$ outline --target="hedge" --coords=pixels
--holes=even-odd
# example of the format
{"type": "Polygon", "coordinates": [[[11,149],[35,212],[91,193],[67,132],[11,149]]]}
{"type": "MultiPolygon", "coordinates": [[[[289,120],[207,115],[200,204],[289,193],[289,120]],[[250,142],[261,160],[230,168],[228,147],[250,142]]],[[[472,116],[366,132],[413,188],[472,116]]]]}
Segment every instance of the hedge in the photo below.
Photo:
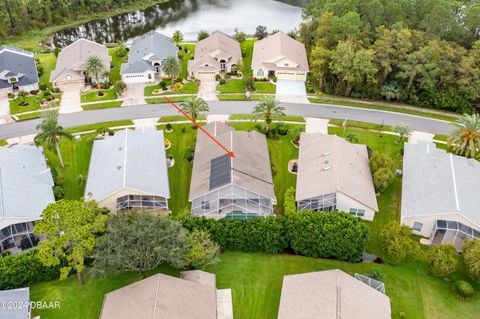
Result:
{"type": "Polygon", "coordinates": [[[0,289],[13,289],[28,286],[35,282],[58,279],[60,275],[60,266],[54,267],[48,267],[43,265],[37,257],[37,250],[34,249],[27,252],[14,255],[7,255],[0,258],[0,289]]]}
{"type": "Polygon", "coordinates": [[[288,217],[274,216],[244,220],[236,220],[226,219],[220,220],[208,219],[204,217],[197,217],[184,221],[184,227],[190,230],[196,229],[210,232],[212,239],[224,249],[229,250],[237,250],[246,252],[259,251],[271,253],[279,253],[291,248],[295,253],[312,257],[335,258],[352,262],[356,262],[362,259],[362,255],[367,244],[368,238],[368,227],[357,218],[349,214],[338,212],[298,212],[288,217]]]}

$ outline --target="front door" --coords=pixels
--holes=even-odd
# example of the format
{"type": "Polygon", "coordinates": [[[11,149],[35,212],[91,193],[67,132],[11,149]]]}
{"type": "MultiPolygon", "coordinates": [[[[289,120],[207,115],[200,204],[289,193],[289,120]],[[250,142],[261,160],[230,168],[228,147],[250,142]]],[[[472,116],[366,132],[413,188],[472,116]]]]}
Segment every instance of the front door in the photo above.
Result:
{"type": "Polygon", "coordinates": [[[221,72],[225,72],[226,70],[226,62],[225,60],[221,60],[220,63],[220,68],[221,72]]]}

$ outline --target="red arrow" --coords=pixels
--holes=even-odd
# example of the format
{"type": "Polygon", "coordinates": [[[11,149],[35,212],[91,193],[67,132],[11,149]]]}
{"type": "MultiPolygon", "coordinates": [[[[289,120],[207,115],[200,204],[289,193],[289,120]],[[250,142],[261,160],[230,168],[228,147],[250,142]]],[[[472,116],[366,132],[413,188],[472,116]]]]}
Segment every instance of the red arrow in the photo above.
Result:
{"type": "Polygon", "coordinates": [[[230,150],[229,150],[221,143],[216,139],[207,131],[201,126],[192,118],[178,106],[168,98],[164,95],[165,100],[171,104],[173,106],[183,115],[188,119],[199,129],[204,133],[218,145],[232,158],[235,158],[234,152],[230,150]]]}

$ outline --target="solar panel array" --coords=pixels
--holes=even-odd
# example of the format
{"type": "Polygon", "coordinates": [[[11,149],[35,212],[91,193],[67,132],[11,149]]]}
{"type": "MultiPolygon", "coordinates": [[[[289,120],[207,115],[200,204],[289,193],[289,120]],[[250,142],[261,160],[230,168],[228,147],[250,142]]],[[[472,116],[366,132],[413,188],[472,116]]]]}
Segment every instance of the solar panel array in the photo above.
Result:
{"type": "Polygon", "coordinates": [[[210,171],[210,182],[209,189],[211,190],[230,183],[231,179],[231,160],[229,155],[226,154],[219,157],[215,158],[211,160],[210,171]]]}

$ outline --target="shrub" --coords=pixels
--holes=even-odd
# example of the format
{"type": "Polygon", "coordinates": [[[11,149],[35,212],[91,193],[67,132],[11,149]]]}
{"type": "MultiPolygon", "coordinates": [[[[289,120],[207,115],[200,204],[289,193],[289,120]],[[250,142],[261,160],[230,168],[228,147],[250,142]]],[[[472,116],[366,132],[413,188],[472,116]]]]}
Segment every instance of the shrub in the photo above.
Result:
{"type": "Polygon", "coordinates": [[[65,192],[64,188],[60,185],[56,185],[53,187],[53,191],[55,199],[58,200],[62,199],[64,196],[65,192]]]}
{"type": "Polygon", "coordinates": [[[208,31],[203,30],[199,31],[197,38],[198,41],[200,41],[204,39],[209,37],[209,33],[207,32],[208,31]]]}
{"type": "Polygon", "coordinates": [[[193,161],[194,157],[194,150],[191,148],[187,148],[185,152],[184,159],[190,163],[193,161]]]}
{"type": "Polygon", "coordinates": [[[48,86],[46,85],[48,84],[43,83],[39,84],[39,89],[43,91],[47,90],[48,86]]]}
{"type": "Polygon", "coordinates": [[[52,92],[55,93],[60,93],[60,88],[56,87],[54,88],[52,88],[52,92]]]}
{"type": "Polygon", "coordinates": [[[182,90],[183,88],[183,84],[180,82],[176,82],[173,87],[173,91],[176,92],[178,92],[182,90]]]}
{"type": "Polygon", "coordinates": [[[387,170],[387,169],[382,167],[373,173],[373,183],[376,191],[380,193],[384,191],[390,184],[393,180],[394,176],[393,172],[387,170]]]}
{"type": "Polygon", "coordinates": [[[37,95],[39,92],[39,90],[31,90],[29,93],[32,95],[37,95]]]}
{"type": "Polygon", "coordinates": [[[220,74],[216,74],[215,77],[215,79],[217,82],[220,81],[221,77],[220,74]]]}
{"type": "Polygon", "coordinates": [[[395,221],[391,221],[381,230],[380,235],[380,243],[383,250],[387,255],[391,263],[397,264],[403,261],[409,254],[413,255],[417,252],[419,248],[417,243],[412,239],[410,237],[411,233],[411,229],[407,226],[401,225],[395,221]]]}
{"type": "Polygon", "coordinates": [[[295,201],[296,192],[294,187],[289,187],[286,191],[284,197],[284,215],[287,216],[291,215],[296,213],[297,209],[296,208],[296,199],[295,201]]]}
{"type": "Polygon", "coordinates": [[[44,266],[37,257],[38,251],[34,248],[33,250],[20,254],[4,256],[0,258],[0,273],[2,274],[0,277],[0,289],[13,289],[28,286],[36,282],[59,279],[61,266],[52,267],[44,266]]]}
{"type": "Polygon", "coordinates": [[[183,51],[179,51],[177,54],[177,56],[179,60],[183,60],[184,56],[185,55],[181,52],[183,51]]]}
{"type": "Polygon", "coordinates": [[[468,282],[459,280],[455,282],[452,289],[456,297],[461,300],[465,301],[469,299],[474,293],[474,288],[468,282]]]}
{"type": "Polygon", "coordinates": [[[372,172],[374,172],[383,167],[390,171],[394,171],[394,164],[393,162],[386,154],[377,152],[373,152],[373,153],[370,160],[370,165],[372,172]]]}
{"type": "Polygon", "coordinates": [[[304,130],[304,127],[302,126],[298,126],[300,127],[295,128],[293,132],[292,140],[295,145],[299,146],[299,143],[301,135],[304,130]]]}
{"type": "Polygon", "coordinates": [[[220,82],[218,83],[222,85],[226,83],[226,80],[222,78],[217,82],[220,82]]]}
{"type": "Polygon", "coordinates": [[[283,218],[278,218],[274,216],[263,218],[256,218],[245,220],[228,219],[216,220],[203,217],[195,217],[184,222],[184,227],[190,230],[205,230],[209,232],[212,240],[220,245],[223,249],[244,251],[245,252],[260,251],[272,253],[277,253],[282,252],[288,247],[288,241],[285,224],[286,220],[283,218]]]}
{"type": "Polygon", "coordinates": [[[465,269],[470,278],[476,282],[480,284],[480,239],[476,238],[478,239],[467,241],[463,246],[463,251],[462,255],[464,264],[465,265],[465,269]]]}
{"type": "Polygon", "coordinates": [[[275,126],[276,132],[280,135],[284,136],[288,134],[289,130],[289,126],[284,123],[277,123],[275,126]]]}
{"type": "Polygon", "coordinates": [[[167,90],[167,82],[165,80],[161,80],[159,84],[160,88],[163,90],[167,90]]]}
{"type": "Polygon", "coordinates": [[[351,262],[355,262],[360,261],[368,241],[368,235],[369,233],[367,225],[352,215],[340,212],[298,212],[289,218],[288,229],[288,235],[290,239],[290,245],[295,253],[311,257],[334,258],[351,262]]]}
{"type": "Polygon", "coordinates": [[[450,274],[458,269],[458,259],[457,252],[452,245],[441,245],[439,246],[432,247],[429,256],[430,272],[435,276],[444,277],[450,274]]]}
{"type": "Polygon", "coordinates": [[[254,82],[252,77],[248,76],[250,77],[246,77],[244,81],[245,82],[245,86],[246,90],[251,91],[253,90],[253,82],[254,82]]]}
{"type": "Polygon", "coordinates": [[[167,131],[171,131],[172,129],[172,124],[171,123],[167,123],[166,125],[166,129],[167,131]]]}
{"type": "Polygon", "coordinates": [[[15,94],[12,93],[8,93],[8,98],[12,99],[15,98],[15,94]]]}

